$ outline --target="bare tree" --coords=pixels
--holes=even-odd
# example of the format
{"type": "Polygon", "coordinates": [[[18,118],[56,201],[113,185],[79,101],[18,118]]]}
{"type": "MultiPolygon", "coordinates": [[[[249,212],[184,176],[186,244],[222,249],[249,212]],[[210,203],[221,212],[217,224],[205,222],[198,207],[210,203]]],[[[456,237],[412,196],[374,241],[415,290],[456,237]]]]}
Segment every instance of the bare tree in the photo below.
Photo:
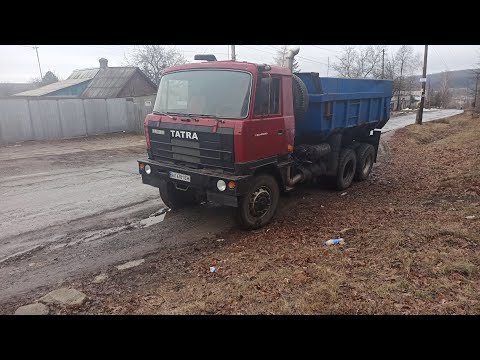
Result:
{"type": "MultiPolygon", "coordinates": [[[[287,61],[286,57],[289,49],[289,45],[282,45],[280,49],[278,50],[276,55],[274,58],[274,62],[276,65],[284,67],[287,66],[287,61]]],[[[296,59],[294,59],[292,72],[298,72],[300,71],[300,67],[296,59]]]]}
{"type": "Polygon", "coordinates": [[[393,80],[397,77],[397,73],[395,57],[393,54],[389,56],[387,54],[385,61],[385,67],[384,78],[387,79],[393,80]]]}
{"type": "Polygon", "coordinates": [[[477,49],[477,50],[479,61],[477,62],[477,66],[472,72],[474,84],[472,108],[476,111],[480,106],[480,101],[478,101],[478,97],[480,77],[480,48],[477,49]]]}
{"type": "Polygon", "coordinates": [[[443,72],[442,73],[441,84],[440,93],[439,91],[440,97],[440,104],[442,108],[447,108],[450,104],[452,98],[452,94],[449,88],[448,73],[449,72],[445,71],[443,72]]]}
{"type": "Polygon", "coordinates": [[[144,45],[140,46],[136,46],[132,52],[126,57],[127,65],[139,67],[154,83],[158,85],[160,80],[162,70],[168,67],[180,64],[183,64],[187,62],[182,53],[173,48],[166,48],[160,45],[144,45]]]}
{"type": "Polygon", "coordinates": [[[41,80],[40,77],[31,79],[31,83],[37,84],[39,87],[47,85],[53,83],[58,82],[59,80],[58,76],[53,72],[51,71],[47,71],[47,72],[43,77],[41,80]]]}
{"type": "Polygon", "coordinates": [[[355,66],[357,59],[358,55],[355,46],[344,46],[342,53],[338,59],[338,63],[334,63],[332,66],[333,70],[337,72],[337,74],[341,77],[351,78],[356,77],[357,73],[355,66]]]}
{"type": "Polygon", "coordinates": [[[383,46],[367,46],[369,47],[361,48],[358,53],[360,55],[358,56],[357,65],[359,77],[365,78],[369,77],[380,78],[381,76],[381,63],[383,46]]]}
{"type": "Polygon", "coordinates": [[[434,101],[434,91],[431,85],[431,81],[429,80],[427,85],[426,94],[426,99],[425,97],[426,102],[425,104],[425,108],[430,108],[431,106],[435,106],[434,101]]]}
{"type": "Polygon", "coordinates": [[[381,78],[381,63],[383,46],[369,46],[357,48],[353,46],[345,46],[342,53],[338,58],[338,62],[332,65],[332,67],[340,77],[355,78],[365,78],[370,77],[377,78],[381,78]]]}
{"type": "Polygon", "coordinates": [[[394,59],[395,63],[395,67],[398,71],[398,75],[396,78],[398,91],[397,98],[397,106],[396,110],[399,111],[400,109],[400,98],[402,91],[406,91],[411,90],[414,84],[412,78],[406,79],[404,78],[407,76],[413,75],[415,71],[419,68],[420,64],[420,54],[415,54],[413,49],[414,48],[408,45],[402,45],[398,50],[395,55],[394,59]]]}
{"type": "MultiPolygon", "coordinates": [[[[346,46],[339,58],[337,63],[332,66],[340,77],[357,78],[365,78],[369,77],[378,79],[382,79],[382,54],[385,46],[369,46],[361,48],[357,48],[353,46],[346,46]]],[[[393,95],[397,97],[397,110],[400,110],[402,93],[414,89],[416,84],[415,79],[412,75],[418,70],[421,64],[420,58],[420,54],[414,52],[413,47],[407,45],[403,45],[393,54],[385,54],[383,78],[393,80],[393,95]]]]}
{"type": "Polygon", "coordinates": [[[478,104],[477,97],[478,99],[478,90],[480,87],[480,68],[475,68],[470,71],[472,72],[471,73],[469,78],[468,89],[468,95],[467,95],[470,99],[468,102],[468,107],[475,109],[478,104]]]}

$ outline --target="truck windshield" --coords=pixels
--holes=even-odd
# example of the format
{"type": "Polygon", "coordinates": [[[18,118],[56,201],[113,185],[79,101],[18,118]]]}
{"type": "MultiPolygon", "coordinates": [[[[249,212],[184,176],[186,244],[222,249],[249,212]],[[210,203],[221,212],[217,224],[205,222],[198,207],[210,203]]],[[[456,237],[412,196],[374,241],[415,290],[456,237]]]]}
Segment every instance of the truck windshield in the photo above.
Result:
{"type": "Polygon", "coordinates": [[[153,111],[154,113],[183,114],[202,116],[212,116],[224,118],[244,118],[248,115],[251,87],[251,74],[242,71],[222,70],[190,70],[170,73],[162,76],[159,87],[153,111]]]}

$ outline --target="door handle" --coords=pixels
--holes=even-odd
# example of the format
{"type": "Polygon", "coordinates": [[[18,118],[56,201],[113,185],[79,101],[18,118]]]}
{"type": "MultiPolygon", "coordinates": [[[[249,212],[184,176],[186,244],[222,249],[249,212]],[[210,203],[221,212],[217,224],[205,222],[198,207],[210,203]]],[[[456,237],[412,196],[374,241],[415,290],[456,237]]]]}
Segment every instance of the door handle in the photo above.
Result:
{"type": "Polygon", "coordinates": [[[280,136],[284,134],[284,130],[278,130],[277,132],[277,136],[278,135],[280,136]]]}

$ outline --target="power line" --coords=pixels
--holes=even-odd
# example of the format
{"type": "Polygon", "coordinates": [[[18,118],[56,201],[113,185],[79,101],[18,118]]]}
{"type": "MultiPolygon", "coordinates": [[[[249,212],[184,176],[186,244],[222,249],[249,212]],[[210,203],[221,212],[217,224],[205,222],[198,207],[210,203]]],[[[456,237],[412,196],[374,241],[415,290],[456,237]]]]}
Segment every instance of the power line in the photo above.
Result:
{"type": "MultiPolygon", "coordinates": [[[[298,55],[295,57],[300,58],[309,61],[318,63],[329,66],[328,65],[328,64],[324,62],[320,61],[317,59],[308,58],[302,55],[298,55]]],[[[273,46],[267,45],[277,50],[278,51],[282,50],[273,46]]]]}
{"type": "Polygon", "coordinates": [[[129,49],[125,48],[114,48],[96,45],[82,45],[84,46],[101,49],[106,50],[112,55],[117,56],[121,55],[119,54],[125,55],[125,52],[129,49]]]}
{"type": "Polygon", "coordinates": [[[309,45],[307,46],[311,46],[319,49],[333,52],[337,53],[341,52],[338,50],[334,50],[320,47],[316,45],[309,45]]]}
{"type": "MultiPolygon", "coordinates": [[[[178,50],[184,53],[192,53],[196,54],[200,53],[198,51],[186,50],[178,50]]],[[[216,54],[225,55],[229,56],[229,53],[215,52],[213,53],[216,54]]]]}
{"type": "Polygon", "coordinates": [[[277,51],[281,51],[282,50],[274,46],[270,45],[265,45],[277,51]]]}
{"type": "Polygon", "coordinates": [[[37,58],[39,68],[40,76],[40,80],[44,79],[43,78],[43,76],[41,68],[40,61],[39,57],[38,50],[39,47],[35,45],[18,45],[18,46],[31,48],[35,50],[37,58]]]}
{"type": "Polygon", "coordinates": [[[238,45],[249,49],[250,49],[266,53],[273,55],[276,55],[276,53],[274,53],[264,50],[262,50],[251,47],[243,45],[238,45]]]}
{"type": "Polygon", "coordinates": [[[432,45],[431,46],[433,50],[434,50],[437,55],[441,60],[445,66],[445,67],[448,72],[449,68],[446,64],[446,63],[441,55],[437,52],[436,48],[432,45]]]}
{"type": "Polygon", "coordinates": [[[449,52],[452,57],[452,58],[456,58],[455,57],[451,51],[449,47],[447,47],[448,52],[449,52]]]}
{"type": "MultiPolygon", "coordinates": [[[[301,55],[297,55],[296,58],[304,59],[304,60],[316,63],[322,64],[328,66],[330,65],[326,63],[318,60],[311,59],[301,55]]],[[[280,50],[282,50],[270,45],[269,45],[266,45],[278,51],[280,50]]]]}

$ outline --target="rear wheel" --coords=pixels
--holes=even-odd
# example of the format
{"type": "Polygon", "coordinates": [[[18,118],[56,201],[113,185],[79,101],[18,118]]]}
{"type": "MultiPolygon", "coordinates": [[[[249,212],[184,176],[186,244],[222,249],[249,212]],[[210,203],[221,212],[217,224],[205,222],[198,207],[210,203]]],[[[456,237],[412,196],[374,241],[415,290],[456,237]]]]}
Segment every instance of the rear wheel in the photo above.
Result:
{"type": "Polygon", "coordinates": [[[357,149],[357,163],[355,175],[355,180],[360,181],[366,180],[369,176],[372,170],[374,162],[375,155],[375,151],[374,147],[370,144],[361,144],[357,149]]]}
{"type": "Polygon", "coordinates": [[[184,191],[176,189],[174,184],[171,182],[161,181],[159,188],[160,197],[166,206],[173,210],[179,209],[187,206],[192,205],[197,203],[197,201],[194,190],[190,189],[184,191]]]}
{"type": "Polygon", "coordinates": [[[238,207],[234,209],[234,214],[239,225],[245,229],[257,229],[269,223],[275,214],[278,205],[279,197],[279,187],[275,179],[269,175],[260,175],[255,177],[247,193],[240,197],[238,207]]]}
{"type": "Polygon", "coordinates": [[[336,181],[336,188],[339,190],[344,190],[350,186],[353,180],[355,174],[356,166],[356,154],[352,149],[348,148],[344,148],[340,153],[337,172],[336,181]]]}

